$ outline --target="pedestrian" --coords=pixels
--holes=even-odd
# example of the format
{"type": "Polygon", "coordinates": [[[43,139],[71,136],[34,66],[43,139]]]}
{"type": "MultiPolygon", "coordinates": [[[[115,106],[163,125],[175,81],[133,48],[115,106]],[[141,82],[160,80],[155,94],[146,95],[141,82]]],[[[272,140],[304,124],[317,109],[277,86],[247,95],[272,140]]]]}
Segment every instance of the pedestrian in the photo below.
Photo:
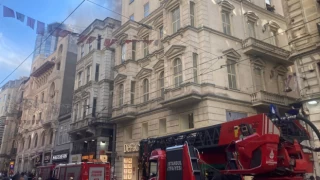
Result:
{"type": "Polygon", "coordinates": [[[20,175],[18,171],[12,178],[12,180],[19,180],[20,179],[20,175]]]}

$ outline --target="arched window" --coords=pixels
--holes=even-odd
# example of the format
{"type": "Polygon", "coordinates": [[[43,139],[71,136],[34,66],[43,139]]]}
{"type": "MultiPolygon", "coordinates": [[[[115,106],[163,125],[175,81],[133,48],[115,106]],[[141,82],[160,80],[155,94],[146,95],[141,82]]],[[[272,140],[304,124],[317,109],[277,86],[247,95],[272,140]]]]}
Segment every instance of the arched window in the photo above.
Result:
{"type": "Polygon", "coordinates": [[[124,87],[122,83],[119,87],[119,106],[122,106],[123,104],[124,89],[124,87]]]}
{"type": "Polygon", "coordinates": [[[23,151],[24,149],[25,141],[26,140],[22,139],[21,146],[20,145],[20,150],[23,151]]]}
{"type": "Polygon", "coordinates": [[[163,97],[164,97],[164,72],[162,72],[164,71],[160,72],[159,79],[159,84],[160,96],[163,97]]]}
{"type": "Polygon", "coordinates": [[[55,84],[53,81],[51,85],[50,84],[49,96],[53,99],[55,96],[55,84]]]}
{"type": "Polygon", "coordinates": [[[175,59],[173,64],[174,68],[174,81],[175,87],[179,87],[182,83],[183,79],[182,78],[182,64],[180,59],[178,58],[176,59],[175,59]]]}
{"type": "Polygon", "coordinates": [[[31,147],[31,136],[29,136],[28,139],[28,149],[32,148],[31,147]]]}
{"type": "Polygon", "coordinates": [[[144,102],[147,102],[149,99],[149,83],[148,79],[144,79],[143,82],[143,94],[144,100],[143,98],[144,102]]]}
{"type": "Polygon", "coordinates": [[[38,134],[36,132],[34,139],[34,147],[36,148],[37,147],[38,139],[38,134]]]}
{"type": "Polygon", "coordinates": [[[41,137],[42,142],[41,140],[41,146],[44,146],[45,144],[45,132],[42,132],[41,137]]]}

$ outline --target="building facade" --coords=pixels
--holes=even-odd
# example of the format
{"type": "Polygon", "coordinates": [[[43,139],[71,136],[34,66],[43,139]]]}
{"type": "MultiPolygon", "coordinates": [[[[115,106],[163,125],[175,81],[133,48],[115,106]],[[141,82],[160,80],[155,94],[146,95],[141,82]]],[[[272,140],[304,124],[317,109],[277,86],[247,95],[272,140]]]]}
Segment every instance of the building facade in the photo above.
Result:
{"type": "Polygon", "coordinates": [[[288,60],[290,54],[287,36],[284,32],[287,28],[281,1],[253,0],[249,1],[231,0],[187,0],[183,1],[175,0],[162,1],[130,0],[122,3],[122,26],[113,34],[118,41],[115,53],[115,67],[114,92],[112,115],[112,121],[117,124],[116,143],[116,176],[120,179],[131,179],[136,180],[141,177],[138,160],[139,141],[144,138],[162,136],[225,122],[259,113],[267,113],[269,104],[277,104],[280,112],[284,112],[290,103],[294,103],[298,96],[298,89],[289,92],[288,88],[293,82],[288,81],[287,74],[291,72],[293,63],[288,60]]]}
{"type": "Polygon", "coordinates": [[[15,162],[15,158],[17,151],[17,131],[18,125],[20,121],[19,120],[21,116],[21,111],[19,111],[19,106],[21,99],[21,87],[23,83],[28,79],[24,77],[16,80],[11,80],[1,87],[0,98],[1,96],[0,108],[1,106],[1,123],[0,132],[1,136],[0,137],[1,141],[0,148],[0,171],[3,172],[13,173],[14,169],[15,162]]]}
{"type": "Polygon", "coordinates": [[[104,46],[104,41],[107,39],[112,39],[112,33],[121,25],[120,21],[110,18],[102,20],[95,19],[80,35],[80,37],[88,37],[84,40],[80,40],[78,44],[78,56],[75,75],[73,105],[72,121],[69,133],[72,139],[71,162],[83,162],[90,161],[93,159],[99,159],[104,162],[111,160],[112,142],[114,136],[113,133],[113,125],[109,123],[111,115],[111,111],[113,87],[113,81],[114,53],[114,48],[104,46]]]}
{"type": "Polygon", "coordinates": [[[52,54],[46,58],[39,56],[32,62],[32,68],[29,81],[25,84],[23,110],[21,119],[21,123],[19,127],[18,134],[20,137],[16,161],[17,167],[16,171],[23,172],[30,172],[35,170],[36,166],[54,163],[52,155],[58,150],[62,149],[55,149],[56,135],[59,131],[62,120],[60,122],[60,117],[67,115],[70,111],[72,100],[72,93],[76,59],[76,37],[69,35],[63,38],[59,38],[58,45],[59,48],[52,54]]]}
{"type": "MultiPolygon", "coordinates": [[[[316,0],[308,0],[304,1],[298,0],[290,0],[286,1],[283,1],[285,13],[288,18],[288,27],[290,30],[288,31],[289,43],[291,46],[292,54],[290,58],[290,61],[294,62],[296,71],[297,72],[294,77],[297,79],[298,85],[300,88],[301,102],[303,106],[305,114],[308,115],[310,120],[320,129],[320,2],[316,0]]],[[[315,146],[320,146],[318,138],[315,138],[315,146]]],[[[320,157],[318,152],[318,154],[318,160],[320,157]]]]}

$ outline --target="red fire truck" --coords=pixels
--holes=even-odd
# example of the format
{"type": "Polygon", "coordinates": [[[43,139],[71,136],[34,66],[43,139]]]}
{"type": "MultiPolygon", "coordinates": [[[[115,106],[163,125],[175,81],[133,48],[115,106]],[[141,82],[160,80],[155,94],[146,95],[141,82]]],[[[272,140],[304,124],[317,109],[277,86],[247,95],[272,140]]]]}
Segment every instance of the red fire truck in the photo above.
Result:
{"type": "Polygon", "coordinates": [[[38,168],[38,177],[40,177],[44,180],[51,176],[56,179],[61,180],[110,180],[110,174],[111,176],[110,168],[110,164],[108,163],[89,163],[91,162],[86,163],[82,162],[83,163],[77,163],[61,164],[54,166],[43,166],[38,168]]]}
{"type": "Polygon", "coordinates": [[[309,125],[318,137],[320,137],[320,133],[316,126],[307,119],[297,114],[281,117],[274,115],[260,114],[255,116],[245,118],[216,125],[168,136],[145,139],[140,142],[140,166],[142,169],[142,179],[149,180],[242,180],[246,176],[252,176],[254,180],[305,180],[314,179],[314,169],[313,165],[314,161],[313,152],[319,152],[319,148],[315,148],[305,145],[303,142],[310,140],[310,135],[304,126],[309,125]]]}

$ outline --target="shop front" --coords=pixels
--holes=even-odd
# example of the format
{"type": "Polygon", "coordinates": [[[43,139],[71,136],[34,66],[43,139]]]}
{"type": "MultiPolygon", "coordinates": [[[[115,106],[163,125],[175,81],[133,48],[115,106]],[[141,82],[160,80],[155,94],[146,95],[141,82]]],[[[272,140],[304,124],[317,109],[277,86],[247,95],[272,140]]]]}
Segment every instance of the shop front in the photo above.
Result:
{"type": "Polygon", "coordinates": [[[125,180],[138,180],[139,178],[139,170],[138,165],[139,165],[138,161],[138,157],[139,145],[138,143],[126,143],[128,144],[124,144],[124,154],[122,160],[122,179],[125,180]]]}
{"type": "Polygon", "coordinates": [[[51,160],[51,152],[47,152],[49,153],[45,153],[44,156],[44,161],[43,159],[44,165],[45,165],[49,164],[51,160]]]}
{"type": "Polygon", "coordinates": [[[69,163],[69,150],[66,150],[62,151],[54,152],[52,156],[52,162],[55,164],[65,164],[69,163]]]}

